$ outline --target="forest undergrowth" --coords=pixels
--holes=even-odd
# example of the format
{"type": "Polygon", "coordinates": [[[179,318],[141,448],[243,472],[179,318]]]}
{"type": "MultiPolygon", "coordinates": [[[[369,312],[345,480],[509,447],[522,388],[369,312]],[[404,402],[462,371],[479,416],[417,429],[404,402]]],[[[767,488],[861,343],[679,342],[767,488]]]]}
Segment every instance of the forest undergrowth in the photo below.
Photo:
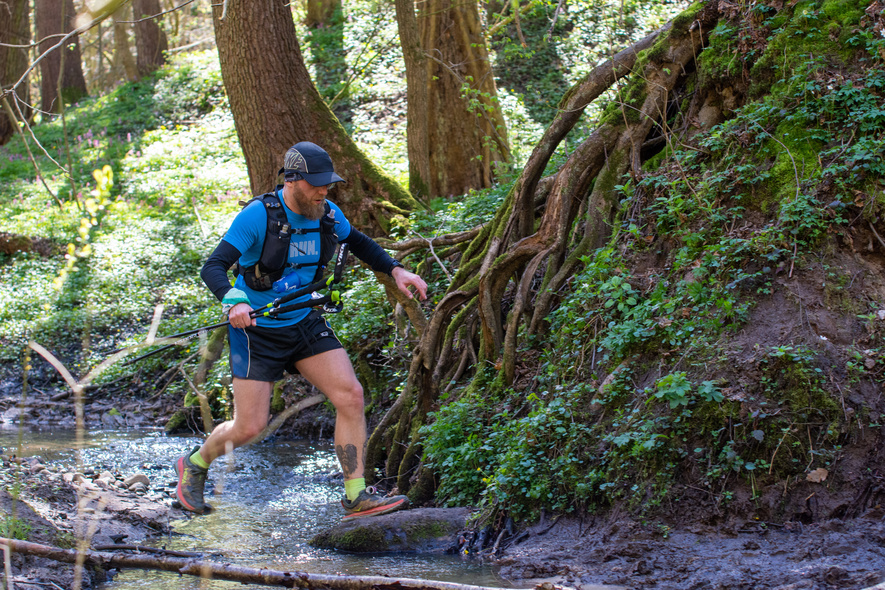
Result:
{"type": "MultiPolygon", "coordinates": [[[[471,387],[448,394],[423,431],[426,458],[438,475],[438,496],[454,505],[480,503],[490,518],[536,516],[543,510],[583,513],[617,506],[637,514],[716,522],[734,515],[777,522],[858,515],[878,500],[881,473],[885,312],[885,283],[882,279],[883,168],[879,154],[885,137],[885,70],[880,7],[861,2],[801,2],[788,10],[761,3],[723,15],[702,55],[689,92],[671,98],[670,118],[659,128],[661,149],[644,161],[642,171],[619,183],[620,209],[607,246],[581,256],[582,268],[563,287],[545,333],[524,335],[513,387],[496,387],[494,366],[478,367],[471,387]],[[706,129],[687,115],[691,101],[715,88],[725,119],[706,129]]],[[[571,233],[577,243],[583,221],[580,216],[571,233]]]]}

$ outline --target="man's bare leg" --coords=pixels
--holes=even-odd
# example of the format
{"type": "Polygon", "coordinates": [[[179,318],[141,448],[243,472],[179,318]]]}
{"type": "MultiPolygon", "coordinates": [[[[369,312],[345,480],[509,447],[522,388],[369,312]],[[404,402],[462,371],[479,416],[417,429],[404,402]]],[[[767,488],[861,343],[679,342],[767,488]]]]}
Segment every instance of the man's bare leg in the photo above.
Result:
{"type": "Polygon", "coordinates": [[[365,487],[365,460],[367,436],[364,410],[363,389],[356,377],[347,353],[342,349],[336,349],[307,358],[295,364],[299,372],[326,395],[336,408],[335,447],[345,477],[345,499],[341,501],[346,513],[344,520],[385,514],[408,506],[408,499],[404,496],[385,497],[374,489],[365,487]]]}
{"type": "Polygon", "coordinates": [[[364,411],[363,389],[356,376],[347,353],[342,349],[335,349],[299,361],[296,365],[297,370],[327,397],[336,409],[336,418],[334,438],[335,450],[342,468],[345,480],[364,478],[365,468],[365,448],[367,440],[366,423],[364,411]]]}
{"type": "Polygon", "coordinates": [[[273,382],[268,382],[233,378],[233,400],[234,412],[233,419],[225,422],[215,427],[200,449],[200,455],[207,464],[228,452],[229,448],[236,448],[246,443],[262,431],[268,423],[271,397],[273,390],[273,382]]]}
{"type": "Polygon", "coordinates": [[[234,415],[232,420],[223,423],[214,429],[198,452],[191,452],[176,461],[175,468],[179,479],[175,494],[183,508],[198,513],[203,513],[210,508],[204,502],[204,489],[209,465],[213,460],[234,448],[245,444],[261,431],[268,422],[270,399],[272,393],[273,383],[233,378],[234,400],[234,415]]]}

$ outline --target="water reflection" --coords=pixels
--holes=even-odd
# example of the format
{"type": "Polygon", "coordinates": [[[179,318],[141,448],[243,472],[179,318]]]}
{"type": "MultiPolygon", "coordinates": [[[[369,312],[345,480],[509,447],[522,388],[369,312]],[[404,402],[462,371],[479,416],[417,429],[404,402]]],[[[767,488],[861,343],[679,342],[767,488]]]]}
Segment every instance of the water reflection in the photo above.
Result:
{"type": "MultiPolygon", "coordinates": [[[[337,523],[343,514],[339,502],[344,486],[329,442],[285,441],[270,440],[218,460],[210,472],[209,485],[215,491],[206,495],[217,510],[208,515],[173,522],[175,534],[154,543],[170,549],[224,554],[225,561],[235,565],[328,574],[375,575],[430,579],[488,586],[505,586],[490,566],[454,556],[380,555],[370,556],[348,555],[310,547],[307,542],[318,532],[337,523]]],[[[157,431],[103,431],[87,433],[78,449],[74,432],[48,429],[27,431],[19,448],[19,430],[0,428],[0,448],[24,457],[39,456],[47,463],[71,468],[79,464],[96,469],[114,469],[128,475],[141,471],[150,476],[153,488],[175,480],[172,461],[200,442],[198,438],[168,437],[157,431]]],[[[120,574],[102,589],[123,590],[163,586],[166,590],[244,588],[240,583],[201,580],[167,573],[130,570],[120,574]]]]}

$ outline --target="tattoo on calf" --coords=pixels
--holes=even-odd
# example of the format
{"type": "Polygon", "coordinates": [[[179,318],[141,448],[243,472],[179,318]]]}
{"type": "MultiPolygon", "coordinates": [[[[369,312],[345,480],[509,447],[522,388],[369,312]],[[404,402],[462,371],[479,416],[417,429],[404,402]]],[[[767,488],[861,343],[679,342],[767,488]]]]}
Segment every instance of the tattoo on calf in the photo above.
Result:
{"type": "Polygon", "coordinates": [[[342,467],[345,478],[347,478],[356,472],[358,467],[358,454],[357,447],[352,444],[345,445],[347,446],[336,445],[336,453],[339,461],[342,467]]]}

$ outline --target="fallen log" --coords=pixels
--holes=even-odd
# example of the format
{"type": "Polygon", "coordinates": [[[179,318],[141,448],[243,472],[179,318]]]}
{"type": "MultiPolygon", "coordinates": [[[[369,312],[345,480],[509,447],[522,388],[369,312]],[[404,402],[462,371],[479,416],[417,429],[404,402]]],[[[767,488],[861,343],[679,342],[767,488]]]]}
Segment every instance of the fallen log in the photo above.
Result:
{"type": "MultiPolygon", "coordinates": [[[[282,571],[239,566],[211,561],[151,555],[130,555],[96,551],[86,551],[80,554],[83,565],[102,568],[106,571],[112,569],[135,569],[165,571],[211,579],[229,580],[249,584],[257,584],[309,590],[497,590],[493,588],[428,580],[374,576],[357,576],[318,574],[294,571],[282,571]]],[[[78,551],[0,537],[0,547],[7,547],[13,552],[41,557],[65,563],[75,564],[78,560],[78,551]]]]}

